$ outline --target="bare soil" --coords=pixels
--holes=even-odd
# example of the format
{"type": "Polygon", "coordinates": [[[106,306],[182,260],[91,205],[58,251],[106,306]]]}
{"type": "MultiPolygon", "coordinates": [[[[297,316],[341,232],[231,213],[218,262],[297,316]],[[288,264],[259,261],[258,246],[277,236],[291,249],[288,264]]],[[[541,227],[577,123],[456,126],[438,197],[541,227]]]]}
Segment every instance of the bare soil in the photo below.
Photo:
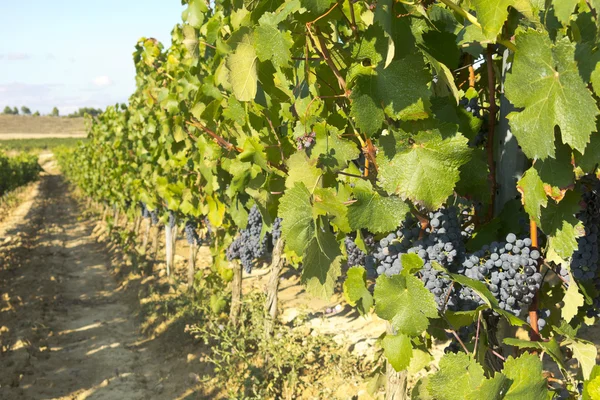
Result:
{"type": "Polygon", "coordinates": [[[37,117],[17,115],[0,115],[0,140],[11,139],[28,139],[52,137],[86,137],[86,132],[83,118],[51,117],[47,116],[41,116],[37,117]]]}
{"type": "Polygon", "coordinates": [[[26,200],[0,227],[0,399],[178,399],[189,393],[184,372],[185,360],[180,357],[166,357],[160,343],[141,335],[135,321],[132,299],[120,289],[107,268],[110,261],[106,251],[91,235],[94,227],[91,222],[79,220],[80,211],[61,176],[49,165],[39,184],[31,189],[26,200]]]}

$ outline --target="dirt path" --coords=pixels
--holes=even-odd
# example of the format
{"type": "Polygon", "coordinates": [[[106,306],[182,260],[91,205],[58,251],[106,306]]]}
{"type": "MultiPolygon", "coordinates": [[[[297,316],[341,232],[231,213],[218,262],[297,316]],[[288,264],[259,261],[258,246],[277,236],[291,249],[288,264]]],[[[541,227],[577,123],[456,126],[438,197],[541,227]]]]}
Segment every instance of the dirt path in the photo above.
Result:
{"type": "MultiPolygon", "coordinates": [[[[94,226],[89,222],[79,220],[79,210],[60,175],[51,172],[43,175],[38,186],[33,188],[29,197],[0,227],[0,399],[173,399],[180,398],[171,384],[163,384],[160,380],[169,375],[169,365],[155,351],[156,345],[140,336],[134,321],[134,314],[125,294],[120,291],[106,267],[110,260],[105,250],[91,235],[94,226]]],[[[186,389],[179,388],[181,396],[186,389]]]]}

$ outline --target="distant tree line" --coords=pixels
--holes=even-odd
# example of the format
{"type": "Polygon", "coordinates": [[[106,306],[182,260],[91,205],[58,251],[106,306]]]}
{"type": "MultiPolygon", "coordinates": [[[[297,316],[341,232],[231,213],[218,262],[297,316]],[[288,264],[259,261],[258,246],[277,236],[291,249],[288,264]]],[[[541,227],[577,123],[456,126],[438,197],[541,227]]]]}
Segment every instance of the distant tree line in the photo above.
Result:
{"type": "MultiPolygon", "coordinates": [[[[32,114],[31,110],[27,106],[22,106],[20,110],[16,107],[6,106],[1,114],[8,115],[18,115],[20,114],[24,115],[41,116],[39,110],[32,114]]],[[[93,117],[95,117],[101,113],[102,113],[102,110],[88,107],[84,107],[66,116],[70,118],[83,117],[87,114],[93,117]]],[[[60,116],[58,108],[54,107],[50,113],[48,114],[49,116],[58,117],[60,116]]]]}

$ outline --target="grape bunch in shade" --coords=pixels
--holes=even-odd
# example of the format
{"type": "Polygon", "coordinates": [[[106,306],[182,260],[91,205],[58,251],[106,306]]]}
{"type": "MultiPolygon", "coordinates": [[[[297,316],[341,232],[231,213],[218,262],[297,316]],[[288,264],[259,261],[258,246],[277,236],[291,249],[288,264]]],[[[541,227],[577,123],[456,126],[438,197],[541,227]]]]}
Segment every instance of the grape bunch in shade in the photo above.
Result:
{"type": "Polygon", "coordinates": [[[265,234],[261,240],[261,235],[263,223],[261,213],[255,204],[250,211],[246,228],[240,230],[239,235],[230,245],[226,252],[226,256],[229,261],[233,261],[235,259],[239,259],[246,272],[251,273],[253,262],[258,259],[264,256],[269,247],[269,243],[273,242],[269,233],[265,234]]]}
{"type": "Polygon", "coordinates": [[[490,291],[498,301],[500,308],[515,315],[520,315],[523,309],[531,304],[535,295],[542,285],[543,277],[538,271],[538,264],[541,260],[540,252],[532,247],[531,239],[527,238],[520,239],[513,233],[509,233],[504,242],[496,242],[483,246],[481,250],[467,256],[463,264],[465,276],[485,283],[490,291]]]}
{"type": "Polygon", "coordinates": [[[158,215],[156,211],[157,210],[154,210],[149,212],[152,224],[153,225],[158,225],[159,221],[158,215]]]}
{"type": "Polygon", "coordinates": [[[176,217],[174,213],[175,212],[169,211],[168,220],[168,221],[167,225],[169,229],[173,229],[175,227],[176,223],[176,217]]]}
{"type": "Polygon", "coordinates": [[[273,246],[275,246],[277,241],[278,241],[281,236],[281,228],[282,218],[277,217],[274,221],[272,227],[271,233],[273,246]]]}
{"type": "MultiPolygon", "coordinates": [[[[375,258],[371,255],[366,253],[358,247],[355,241],[356,239],[356,234],[354,233],[346,236],[344,242],[346,250],[348,267],[359,266],[365,268],[369,277],[374,277],[377,275],[375,267],[375,258]]],[[[372,250],[375,246],[375,240],[373,234],[365,234],[363,237],[363,242],[368,251],[372,250]]]]}
{"type": "MultiPolygon", "coordinates": [[[[458,329],[456,333],[460,340],[464,344],[470,341],[475,334],[476,330],[475,324],[469,324],[471,325],[464,326],[458,329]]],[[[446,334],[447,338],[451,340],[448,346],[444,350],[445,353],[457,353],[463,350],[462,346],[453,334],[447,332],[446,334]]]]}
{"type": "Polygon", "coordinates": [[[184,226],[184,231],[188,245],[201,245],[201,240],[199,235],[198,234],[197,229],[198,227],[196,222],[189,220],[187,220],[184,226]]]}
{"type": "Polygon", "coordinates": [[[145,203],[140,201],[139,204],[139,205],[141,209],[141,214],[142,218],[146,218],[144,219],[150,218],[150,213],[145,203]]]}
{"type": "Polygon", "coordinates": [[[316,133],[312,131],[301,136],[296,139],[297,148],[298,150],[307,149],[309,148],[315,143],[316,139],[316,133]]]}
{"type": "MultiPolygon", "coordinates": [[[[596,287],[600,289],[600,284],[598,276],[598,265],[600,258],[599,246],[600,238],[600,232],[599,228],[600,220],[600,182],[596,177],[585,177],[588,184],[581,187],[583,191],[581,203],[583,210],[576,215],[582,223],[585,229],[585,235],[577,239],[578,248],[571,257],[570,270],[574,278],[579,281],[592,281],[596,283],[596,287]]],[[[560,274],[567,282],[570,278],[568,269],[561,265],[559,269],[560,274]]]]}
{"type": "Polygon", "coordinates": [[[459,101],[459,103],[466,111],[470,113],[474,116],[476,117],[480,117],[480,107],[478,103],[478,99],[479,98],[475,97],[471,99],[463,98],[459,101]]]}

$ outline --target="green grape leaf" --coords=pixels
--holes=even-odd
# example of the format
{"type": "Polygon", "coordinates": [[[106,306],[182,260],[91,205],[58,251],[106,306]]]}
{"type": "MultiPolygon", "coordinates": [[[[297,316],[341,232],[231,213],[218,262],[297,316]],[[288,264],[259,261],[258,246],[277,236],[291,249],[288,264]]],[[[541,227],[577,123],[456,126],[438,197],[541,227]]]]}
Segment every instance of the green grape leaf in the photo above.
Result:
{"type": "Polygon", "coordinates": [[[341,263],[342,255],[335,237],[325,226],[315,228],[315,233],[305,250],[303,256],[303,269],[301,277],[301,281],[306,287],[307,292],[312,295],[324,299],[328,299],[333,295],[335,284],[341,273],[341,263]]]}
{"type": "Polygon", "coordinates": [[[282,235],[286,241],[286,247],[299,255],[303,254],[304,250],[315,235],[315,224],[313,218],[312,207],[310,199],[311,194],[302,183],[298,183],[292,188],[287,190],[280,200],[279,213],[282,219],[282,235]]]}
{"type": "Polygon", "coordinates": [[[367,187],[355,187],[354,192],[355,202],[348,207],[348,219],[352,230],[357,230],[363,228],[367,229],[373,233],[382,233],[391,231],[398,227],[409,210],[409,206],[397,196],[382,196],[378,192],[367,187]]]}
{"type": "Polygon", "coordinates": [[[579,290],[578,286],[575,282],[574,278],[570,276],[570,283],[563,300],[564,304],[561,315],[562,319],[568,323],[577,315],[579,307],[583,306],[585,302],[584,297],[579,290]]]}
{"type": "Polygon", "coordinates": [[[462,353],[452,354],[450,353],[443,356],[439,364],[439,371],[429,377],[429,382],[428,389],[432,396],[437,399],[452,400],[463,400],[468,398],[485,380],[484,371],[481,365],[469,355],[462,353]]]}
{"type": "Polygon", "coordinates": [[[580,0],[554,0],[552,1],[554,8],[554,14],[563,25],[568,25],[571,14],[574,12],[575,8],[579,1],[580,0]]]}
{"type": "Polygon", "coordinates": [[[467,400],[504,400],[504,395],[509,389],[512,383],[503,373],[496,372],[493,378],[485,379],[477,390],[472,392],[467,395],[467,400]]]}
{"type": "Polygon", "coordinates": [[[379,177],[383,188],[390,193],[395,193],[416,203],[421,204],[430,209],[438,209],[452,193],[460,177],[459,168],[469,161],[471,152],[467,145],[467,139],[459,134],[444,140],[440,135],[432,135],[428,133],[421,133],[414,137],[415,143],[409,148],[399,153],[390,161],[381,165],[379,177]]]}
{"type": "Polygon", "coordinates": [[[383,61],[383,55],[387,54],[388,44],[388,39],[380,26],[373,24],[365,31],[360,35],[359,40],[353,42],[351,49],[352,53],[352,58],[359,62],[362,62],[366,60],[370,61],[370,65],[376,65],[383,61]]]}
{"type": "Polygon", "coordinates": [[[318,187],[323,172],[315,166],[316,160],[309,159],[305,152],[298,152],[290,156],[287,161],[288,171],[288,176],[285,183],[286,187],[289,188],[300,182],[304,184],[311,192],[318,187]]]}
{"type": "Polygon", "coordinates": [[[331,4],[332,4],[333,0],[301,0],[301,5],[308,10],[311,14],[322,14],[327,11],[331,4]]]}
{"type": "Polygon", "coordinates": [[[208,6],[204,0],[190,0],[188,4],[188,8],[186,11],[187,15],[186,20],[189,24],[195,28],[200,29],[204,23],[204,19],[205,15],[208,11],[208,6]]]}
{"type": "Polygon", "coordinates": [[[472,5],[476,12],[478,21],[481,24],[483,33],[488,40],[495,41],[503,26],[508,16],[508,7],[514,3],[514,0],[472,0],[472,5]]]}
{"type": "Polygon", "coordinates": [[[348,233],[352,230],[348,221],[348,209],[346,205],[344,205],[342,201],[332,188],[317,188],[314,192],[314,202],[313,204],[315,213],[321,215],[329,215],[334,217],[331,222],[342,232],[348,233]]]}
{"type": "Polygon", "coordinates": [[[464,196],[464,195],[468,195],[475,200],[480,201],[485,204],[489,203],[491,197],[490,192],[491,191],[489,179],[489,167],[487,162],[485,150],[477,148],[473,150],[471,159],[460,168],[460,179],[456,186],[456,192],[464,196]]]}
{"type": "Polygon", "coordinates": [[[425,368],[432,362],[433,358],[428,352],[416,348],[412,350],[412,357],[409,365],[407,369],[410,376],[416,374],[425,368]]]}
{"type": "Polygon", "coordinates": [[[385,70],[381,65],[375,70],[374,74],[358,76],[351,95],[352,102],[350,115],[355,118],[358,128],[368,135],[374,134],[380,127],[384,119],[384,112],[393,119],[412,120],[428,118],[431,92],[427,84],[431,81],[431,74],[425,70],[425,64],[421,55],[416,53],[399,60],[394,60],[385,70]]]}
{"type": "Polygon", "coordinates": [[[396,335],[386,335],[383,339],[381,344],[387,359],[395,370],[399,372],[405,370],[409,365],[413,355],[413,350],[410,337],[402,334],[396,335]]]}
{"type": "Polygon", "coordinates": [[[423,267],[424,261],[416,254],[402,254],[400,258],[402,263],[402,275],[406,276],[414,274],[415,272],[419,270],[423,267]]]}
{"type": "Polygon", "coordinates": [[[504,399],[509,400],[533,400],[548,399],[548,394],[547,383],[542,374],[542,364],[540,360],[536,355],[525,353],[518,358],[508,357],[504,365],[503,372],[508,379],[513,381],[504,399]]]}
{"type": "Polygon", "coordinates": [[[293,44],[293,41],[290,32],[283,32],[273,25],[259,25],[254,32],[254,44],[256,55],[261,62],[269,60],[272,62],[275,67],[284,67],[288,65],[291,60],[291,54],[290,50],[293,44]]]}
{"type": "Polygon", "coordinates": [[[561,258],[566,259],[570,257],[578,247],[577,238],[581,237],[585,235],[585,230],[582,223],[574,225],[564,220],[563,222],[562,228],[556,231],[555,234],[549,237],[549,249],[553,249],[561,258]]]}
{"type": "Polygon", "coordinates": [[[591,400],[600,399],[600,376],[598,376],[585,383],[584,391],[583,396],[584,394],[583,400],[591,400]]]}
{"type": "Polygon", "coordinates": [[[374,295],[376,305],[375,310],[378,316],[389,321],[394,329],[398,332],[411,336],[415,336],[419,335],[426,330],[429,324],[429,319],[438,317],[437,309],[434,297],[432,293],[424,287],[423,282],[418,278],[414,276],[407,276],[397,275],[390,277],[384,275],[380,275],[377,280],[374,295]]]}
{"type": "Polygon", "coordinates": [[[590,143],[586,147],[584,152],[575,151],[574,154],[575,165],[580,168],[586,173],[593,173],[597,169],[600,164],[600,133],[595,132],[591,136],[590,143]]]}
{"type": "Polygon", "coordinates": [[[573,352],[574,357],[577,359],[582,369],[583,376],[584,380],[589,380],[593,369],[596,365],[596,361],[598,353],[596,346],[592,343],[583,341],[576,340],[571,342],[568,346],[573,352]]]}
{"type": "Polygon", "coordinates": [[[523,348],[530,349],[536,349],[545,352],[550,355],[557,364],[563,369],[565,369],[564,361],[564,357],[561,350],[559,345],[553,337],[548,341],[534,341],[524,340],[513,338],[505,338],[504,343],[508,345],[517,347],[523,349],[523,348]]]}
{"type": "Polygon", "coordinates": [[[540,224],[541,207],[546,207],[548,202],[545,190],[544,189],[544,185],[538,174],[537,170],[532,166],[517,183],[517,189],[522,195],[522,200],[525,210],[533,220],[540,224]]]}
{"type": "Polygon", "coordinates": [[[240,101],[253,101],[257,93],[257,55],[251,39],[249,35],[245,35],[243,39],[238,43],[234,52],[227,57],[227,67],[229,71],[229,82],[236,98],[240,101]]]}
{"type": "Polygon", "coordinates": [[[595,121],[599,112],[595,101],[580,76],[574,57],[574,46],[566,37],[553,45],[547,34],[531,30],[518,33],[516,37],[517,50],[515,54],[512,71],[506,78],[506,97],[518,108],[525,108],[508,115],[513,132],[524,152],[530,158],[539,158],[544,159],[555,154],[554,141],[554,127],[559,125],[562,141],[578,151],[583,152],[592,132],[596,130],[595,121]]]}
{"type": "Polygon", "coordinates": [[[539,160],[535,162],[534,166],[538,172],[540,178],[544,183],[546,193],[557,201],[561,200],[565,190],[574,184],[575,176],[571,162],[572,157],[570,149],[567,145],[558,144],[556,151],[556,158],[548,158],[543,160],[539,160]]]}
{"type": "Polygon", "coordinates": [[[346,279],[343,285],[344,296],[347,302],[352,306],[357,306],[357,307],[361,314],[366,314],[371,308],[373,304],[373,297],[367,287],[366,276],[366,270],[362,267],[353,266],[348,270],[346,279]]]}

